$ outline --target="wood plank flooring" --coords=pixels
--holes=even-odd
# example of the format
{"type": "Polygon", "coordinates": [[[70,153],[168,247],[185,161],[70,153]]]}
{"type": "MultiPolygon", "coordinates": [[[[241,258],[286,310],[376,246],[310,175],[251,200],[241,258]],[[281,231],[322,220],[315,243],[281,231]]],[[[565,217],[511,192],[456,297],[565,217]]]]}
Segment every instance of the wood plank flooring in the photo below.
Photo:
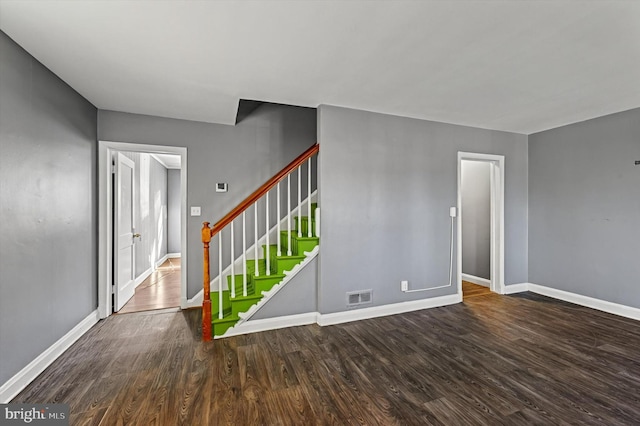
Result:
{"type": "Polygon", "coordinates": [[[160,266],[146,279],[136,288],[134,296],[126,303],[118,313],[120,314],[167,308],[180,306],[181,288],[181,258],[169,258],[160,266]]]}
{"type": "Polygon", "coordinates": [[[97,324],[16,398],[14,402],[69,402],[72,425],[531,425],[640,425],[640,322],[634,321],[529,293],[507,296],[492,293],[469,298],[457,305],[327,327],[302,326],[201,343],[199,334],[200,310],[165,313],[156,311],[113,316],[97,324]]]}
{"type": "Polygon", "coordinates": [[[491,290],[487,287],[479,285],[466,281],[462,280],[463,299],[466,299],[470,297],[483,296],[487,296],[485,295],[491,294],[491,290]]]}

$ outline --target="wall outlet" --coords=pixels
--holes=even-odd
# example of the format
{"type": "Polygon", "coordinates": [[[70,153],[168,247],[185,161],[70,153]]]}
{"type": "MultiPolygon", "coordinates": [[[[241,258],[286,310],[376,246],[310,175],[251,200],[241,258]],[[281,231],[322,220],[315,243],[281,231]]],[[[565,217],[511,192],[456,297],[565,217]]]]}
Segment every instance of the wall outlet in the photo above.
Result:
{"type": "Polygon", "coordinates": [[[408,291],[408,281],[404,280],[402,281],[401,282],[401,291],[405,292],[408,291]]]}

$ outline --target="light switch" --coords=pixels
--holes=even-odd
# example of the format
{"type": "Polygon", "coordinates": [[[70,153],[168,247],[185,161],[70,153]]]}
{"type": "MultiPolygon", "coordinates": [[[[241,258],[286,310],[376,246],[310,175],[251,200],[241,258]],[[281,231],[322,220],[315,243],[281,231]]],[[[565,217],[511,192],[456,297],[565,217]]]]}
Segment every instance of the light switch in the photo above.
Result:
{"type": "Polygon", "coordinates": [[[201,207],[199,206],[192,206],[191,209],[191,216],[201,216],[201,207]]]}

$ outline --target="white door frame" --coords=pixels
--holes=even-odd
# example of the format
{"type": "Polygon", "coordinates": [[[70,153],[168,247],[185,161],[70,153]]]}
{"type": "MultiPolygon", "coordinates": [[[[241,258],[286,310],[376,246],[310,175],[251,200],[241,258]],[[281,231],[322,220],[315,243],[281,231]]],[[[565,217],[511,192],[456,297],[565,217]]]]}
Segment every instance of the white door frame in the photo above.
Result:
{"type": "Polygon", "coordinates": [[[457,171],[457,201],[458,209],[457,232],[457,273],[458,293],[462,298],[462,171],[462,161],[466,160],[486,162],[490,164],[491,213],[490,250],[490,264],[491,282],[490,287],[491,291],[501,294],[505,294],[504,277],[504,183],[505,157],[501,155],[484,154],[465,152],[458,152],[457,171]]]}
{"type": "Polygon", "coordinates": [[[173,154],[180,155],[181,159],[181,296],[181,308],[185,309],[187,305],[187,158],[187,148],[183,147],[139,144],[105,141],[98,141],[98,174],[99,194],[98,207],[99,211],[98,284],[98,310],[101,320],[112,314],[112,269],[113,265],[112,240],[113,214],[112,210],[113,204],[112,200],[113,186],[111,177],[112,173],[112,156],[114,151],[122,151],[173,154]]]}

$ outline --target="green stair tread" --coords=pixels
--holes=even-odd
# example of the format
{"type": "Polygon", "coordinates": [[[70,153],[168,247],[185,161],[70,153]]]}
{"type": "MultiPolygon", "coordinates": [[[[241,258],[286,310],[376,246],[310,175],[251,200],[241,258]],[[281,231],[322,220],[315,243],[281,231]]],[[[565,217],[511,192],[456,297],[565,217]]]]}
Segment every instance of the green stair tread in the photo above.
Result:
{"type": "Polygon", "coordinates": [[[276,278],[280,280],[286,277],[286,275],[282,274],[277,274],[271,273],[270,275],[266,275],[266,274],[258,276],[254,276],[254,278],[259,280],[262,279],[276,279],[276,278]]]}
{"type": "Polygon", "coordinates": [[[300,262],[304,260],[306,256],[302,255],[293,255],[289,256],[285,254],[284,254],[280,256],[275,255],[274,258],[274,259],[279,260],[296,260],[300,261],[300,262]]]}
{"type": "Polygon", "coordinates": [[[231,303],[238,302],[240,302],[252,300],[259,300],[264,296],[261,294],[247,294],[247,296],[243,296],[241,292],[240,295],[236,295],[236,297],[230,299],[231,303]]]}
{"type": "Polygon", "coordinates": [[[305,235],[304,235],[301,237],[297,236],[294,238],[298,241],[315,241],[319,243],[319,237],[313,236],[309,237],[305,235]]]}

